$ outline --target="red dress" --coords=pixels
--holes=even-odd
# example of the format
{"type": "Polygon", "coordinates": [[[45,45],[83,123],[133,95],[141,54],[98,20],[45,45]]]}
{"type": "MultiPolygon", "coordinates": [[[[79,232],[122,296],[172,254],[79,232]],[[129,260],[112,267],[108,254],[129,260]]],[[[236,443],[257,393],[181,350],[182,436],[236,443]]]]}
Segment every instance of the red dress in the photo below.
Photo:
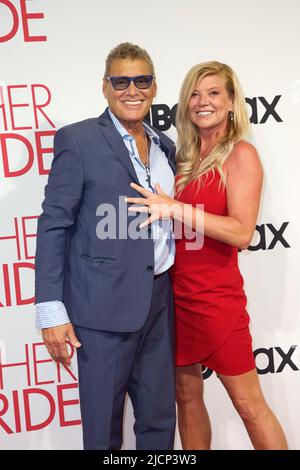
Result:
{"type": "MultiPolygon", "coordinates": [[[[238,249],[227,244],[217,241],[205,236],[203,247],[195,250],[187,249],[186,243],[191,243],[190,239],[184,237],[184,228],[182,238],[176,240],[176,254],[175,263],[171,273],[174,292],[175,317],[176,357],[176,366],[190,365],[198,362],[220,374],[227,375],[239,375],[255,368],[251,336],[249,330],[249,316],[246,310],[247,301],[243,288],[243,279],[239,271],[237,258],[238,249]]],[[[191,182],[186,186],[177,199],[185,203],[194,205],[203,203],[205,212],[223,216],[228,215],[227,206],[226,190],[220,183],[219,173],[215,171],[214,177],[212,171],[203,185],[197,190],[198,186],[197,182],[191,182]]]]}

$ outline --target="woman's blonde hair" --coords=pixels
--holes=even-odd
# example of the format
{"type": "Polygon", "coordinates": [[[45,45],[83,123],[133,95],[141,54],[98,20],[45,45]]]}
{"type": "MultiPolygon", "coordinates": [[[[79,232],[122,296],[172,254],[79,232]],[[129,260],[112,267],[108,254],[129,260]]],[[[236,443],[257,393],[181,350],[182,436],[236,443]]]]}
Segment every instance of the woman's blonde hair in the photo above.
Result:
{"type": "Polygon", "coordinates": [[[232,69],[227,65],[216,61],[211,61],[196,65],[189,71],[185,79],[181,88],[176,118],[176,124],[178,135],[176,158],[179,178],[176,187],[177,192],[182,191],[187,184],[192,180],[196,180],[200,181],[202,175],[207,175],[209,170],[218,171],[221,177],[221,181],[226,184],[225,178],[222,168],[225,161],[232,149],[235,143],[241,140],[245,135],[249,126],[249,120],[247,115],[245,99],[240,85],[236,75],[232,69]],[[228,115],[228,122],[227,131],[205,159],[199,163],[200,156],[201,140],[197,126],[191,121],[189,113],[189,102],[198,81],[209,75],[217,75],[223,78],[227,92],[233,101],[233,120],[228,115]]]}

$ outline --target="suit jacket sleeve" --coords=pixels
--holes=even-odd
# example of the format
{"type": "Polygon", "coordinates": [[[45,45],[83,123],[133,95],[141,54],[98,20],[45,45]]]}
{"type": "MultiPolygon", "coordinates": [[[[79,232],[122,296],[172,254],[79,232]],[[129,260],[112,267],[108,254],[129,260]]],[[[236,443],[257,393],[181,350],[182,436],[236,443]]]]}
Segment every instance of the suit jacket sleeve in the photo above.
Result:
{"type": "Polygon", "coordinates": [[[42,205],[43,210],[38,222],[36,260],[36,280],[35,284],[36,296],[36,303],[52,300],[63,300],[64,268],[67,237],[67,232],[75,224],[76,216],[83,192],[84,180],[84,170],[79,147],[69,128],[65,127],[56,133],[54,141],[54,157],[47,185],[45,189],[45,198],[42,205]]]}

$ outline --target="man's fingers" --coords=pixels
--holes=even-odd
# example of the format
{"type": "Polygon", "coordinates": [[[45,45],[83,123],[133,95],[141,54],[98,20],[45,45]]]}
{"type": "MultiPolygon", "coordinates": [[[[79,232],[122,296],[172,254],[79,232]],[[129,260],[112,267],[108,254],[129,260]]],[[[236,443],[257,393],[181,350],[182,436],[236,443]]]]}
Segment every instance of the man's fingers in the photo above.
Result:
{"type": "Polygon", "coordinates": [[[59,355],[59,353],[57,347],[52,344],[50,345],[45,343],[48,351],[53,360],[58,361],[59,355]]]}
{"type": "Polygon", "coordinates": [[[54,361],[57,362],[59,362],[66,365],[70,364],[70,359],[68,353],[62,350],[61,347],[54,345],[53,345],[49,348],[47,348],[49,353],[54,361]]]}
{"type": "Polygon", "coordinates": [[[63,364],[69,365],[71,362],[69,354],[67,348],[66,341],[63,345],[63,343],[58,346],[58,357],[57,361],[62,363],[63,364]]]}
{"type": "Polygon", "coordinates": [[[51,344],[46,344],[49,353],[54,361],[59,362],[60,362],[67,365],[71,362],[69,354],[67,348],[66,342],[60,341],[53,341],[55,342],[51,342],[51,344]]]}
{"type": "Polygon", "coordinates": [[[69,340],[73,347],[77,348],[81,347],[81,344],[75,334],[74,329],[72,325],[70,325],[67,331],[67,335],[69,340]]]}
{"type": "Polygon", "coordinates": [[[67,347],[66,340],[69,339],[72,346],[76,347],[80,347],[80,343],[76,337],[72,324],[68,323],[68,324],[58,326],[45,329],[42,330],[43,339],[46,346],[51,356],[56,362],[60,362],[63,364],[68,365],[71,363],[70,356],[68,352],[67,347]]]}

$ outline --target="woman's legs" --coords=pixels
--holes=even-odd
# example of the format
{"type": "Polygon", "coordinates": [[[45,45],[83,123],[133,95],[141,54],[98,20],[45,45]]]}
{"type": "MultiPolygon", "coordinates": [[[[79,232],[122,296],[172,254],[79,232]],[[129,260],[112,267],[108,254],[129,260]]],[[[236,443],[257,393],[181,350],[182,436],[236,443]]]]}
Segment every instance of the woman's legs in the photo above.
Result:
{"type": "Polygon", "coordinates": [[[207,411],[203,399],[203,382],[201,364],[195,364],[190,366],[176,367],[176,396],[178,411],[178,422],[179,430],[182,446],[184,450],[197,450],[210,449],[211,433],[211,427],[207,411]]]}
{"type": "Polygon", "coordinates": [[[235,407],[243,421],[254,448],[258,450],[282,450],[287,449],[287,442],[282,429],[277,419],[267,404],[261,390],[256,369],[254,369],[249,372],[236,376],[230,376],[218,375],[229,395],[235,407]]]}

